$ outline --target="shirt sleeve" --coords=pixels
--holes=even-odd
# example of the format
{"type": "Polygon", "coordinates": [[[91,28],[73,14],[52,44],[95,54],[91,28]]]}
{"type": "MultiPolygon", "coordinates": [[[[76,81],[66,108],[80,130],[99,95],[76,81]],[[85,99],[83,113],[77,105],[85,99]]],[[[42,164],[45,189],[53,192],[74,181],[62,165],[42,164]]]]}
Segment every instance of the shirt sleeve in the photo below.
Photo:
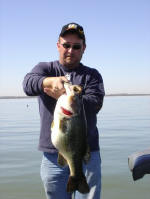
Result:
{"type": "Polygon", "coordinates": [[[29,74],[28,72],[24,78],[23,83],[23,89],[25,93],[29,96],[37,96],[43,93],[42,85],[43,79],[47,77],[49,67],[48,63],[43,63],[41,62],[35,66],[29,74]]]}
{"type": "Polygon", "coordinates": [[[87,82],[86,80],[86,85],[84,87],[84,92],[83,99],[84,105],[86,109],[86,110],[93,111],[97,113],[98,113],[101,108],[102,108],[104,96],[105,94],[103,81],[102,77],[99,72],[95,69],[92,69],[91,74],[92,75],[89,75],[87,82]]]}

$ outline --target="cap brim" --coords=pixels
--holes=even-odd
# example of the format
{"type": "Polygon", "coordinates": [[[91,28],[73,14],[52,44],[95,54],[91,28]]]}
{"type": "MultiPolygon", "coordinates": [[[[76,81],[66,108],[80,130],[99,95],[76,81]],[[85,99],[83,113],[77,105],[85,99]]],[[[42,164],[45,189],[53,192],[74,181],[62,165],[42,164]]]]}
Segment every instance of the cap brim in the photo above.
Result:
{"type": "Polygon", "coordinates": [[[85,40],[85,38],[84,34],[79,33],[79,31],[75,29],[70,29],[63,31],[60,33],[60,37],[61,35],[62,37],[66,35],[68,33],[76,33],[79,37],[80,38],[84,40],[85,40]]]}

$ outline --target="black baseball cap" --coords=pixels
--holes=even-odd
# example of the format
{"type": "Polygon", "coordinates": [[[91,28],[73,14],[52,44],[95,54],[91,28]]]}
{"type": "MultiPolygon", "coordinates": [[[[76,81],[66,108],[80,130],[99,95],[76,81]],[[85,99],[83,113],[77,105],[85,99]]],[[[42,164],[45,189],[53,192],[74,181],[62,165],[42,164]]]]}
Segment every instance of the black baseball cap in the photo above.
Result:
{"type": "Polygon", "coordinates": [[[83,27],[76,23],[70,23],[68,24],[63,26],[61,32],[59,36],[64,37],[62,36],[66,36],[64,35],[69,32],[74,33],[75,33],[79,36],[78,37],[82,39],[85,44],[85,36],[84,32],[83,27]]]}

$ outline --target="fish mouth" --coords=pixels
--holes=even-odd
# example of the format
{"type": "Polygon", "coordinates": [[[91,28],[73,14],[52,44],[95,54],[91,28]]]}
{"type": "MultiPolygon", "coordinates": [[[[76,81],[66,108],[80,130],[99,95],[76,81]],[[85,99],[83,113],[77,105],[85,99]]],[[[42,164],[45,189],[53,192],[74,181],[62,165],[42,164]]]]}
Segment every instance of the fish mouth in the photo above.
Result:
{"type": "Polygon", "coordinates": [[[72,116],[73,114],[74,113],[62,107],[61,108],[61,109],[63,113],[64,114],[68,116],[72,116]]]}

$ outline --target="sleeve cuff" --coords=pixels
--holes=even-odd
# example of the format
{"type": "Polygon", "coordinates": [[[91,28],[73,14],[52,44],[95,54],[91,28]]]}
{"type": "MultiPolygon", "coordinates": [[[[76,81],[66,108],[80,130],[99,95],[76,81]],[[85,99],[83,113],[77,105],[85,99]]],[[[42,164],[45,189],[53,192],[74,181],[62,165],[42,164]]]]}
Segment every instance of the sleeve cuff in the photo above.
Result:
{"type": "Polygon", "coordinates": [[[40,92],[44,92],[43,89],[42,85],[43,81],[46,77],[42,77],[41,79],[40,77],[38,84],[38,88],[40,92]]]}

